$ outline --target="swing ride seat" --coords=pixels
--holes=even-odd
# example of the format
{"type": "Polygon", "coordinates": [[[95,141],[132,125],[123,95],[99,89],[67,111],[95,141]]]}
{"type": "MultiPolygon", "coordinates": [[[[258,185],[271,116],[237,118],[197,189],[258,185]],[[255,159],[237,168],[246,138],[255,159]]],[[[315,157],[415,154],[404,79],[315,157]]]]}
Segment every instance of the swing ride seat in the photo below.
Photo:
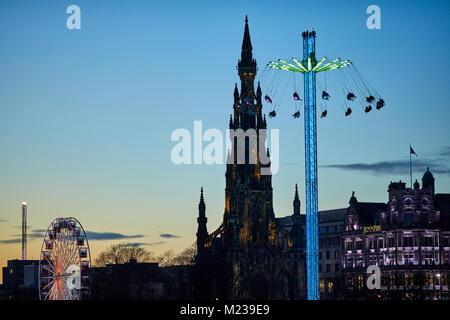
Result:
{"type": "Polygon", "coordinates": [[[372,105],[371,107],[370,105],[365,108],[365,113],[367,113],[371,111],[372,109],[372,105]]]}
{"type": "Polygon", "coordinates": [[[349,107],[345,113],[345,116],[349,116],[352,112],[352,109],[350,108],[349,107]]]}
{"type": "Polygon", "coordinates": [[[267,95],[265,97],[266,102],[271,103],[272,103],[272,102],[271,98],[267,95]]]}
{"type": "Polygon", "coordinates": [[[295,112],[292,116],[294,118],[299,118],[300,116],[300,111],[295,112]]]}
{"type": "Polygon", "coordinates": [[[323,118],[327,116],[327,110],[324,110],[321,115],[321,118],[323,118]]]}
{"type": "Polygon", "coordinates": [[[351,101],[355,100],[356,97],[354,93],[350,92],[347,94],[347,100],[351,101]]]}
{"type": "Polygon", "coordinates": [[[276,116],[276,111],[274,110],[270,112],[268,113],[270,114],[268,114],[270,118],[272,118],[276,116]]]}
{"type": "Polygon", "coordinates": [[[379,99],[377,102],[376,106],[376,110],[377,108],[378,110],[385,106],[385,103],[383,99],[379,99]]]}
{"type": "Polygon", "coordinates": [[[323,91],[322,94],[322,99],[325,100],[329,100],[330,96],[326,91],[323,91]]]}
{"type": "Polygon", "coordinates": [[[371,95],[368,97],[366,97],[366,101],[369,103],[373,103],[375,101],[375,97],[371,95]]]}

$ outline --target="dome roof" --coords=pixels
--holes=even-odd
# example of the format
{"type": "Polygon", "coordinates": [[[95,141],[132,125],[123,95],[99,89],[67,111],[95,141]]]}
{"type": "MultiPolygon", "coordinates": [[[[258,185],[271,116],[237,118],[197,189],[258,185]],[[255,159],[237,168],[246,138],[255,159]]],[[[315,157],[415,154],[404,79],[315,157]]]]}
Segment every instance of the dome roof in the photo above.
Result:
{"type": "Polygon", "coordinates": [[[434,194],[434,182],[435,180],[431,172],[430,172],[428,167],[427,166],[427,170],[424,174],[422,180],[422,188],[425,189],[431,189],[433,192],[434,194]]]}
{"type": "Polygon", "coordinates": [[[434,178],[433,174],[429,171],[429,167],[427,167],[427,170],[424,174],[422,179],[425,180],[430,181],[434,180],[434,178]]]}

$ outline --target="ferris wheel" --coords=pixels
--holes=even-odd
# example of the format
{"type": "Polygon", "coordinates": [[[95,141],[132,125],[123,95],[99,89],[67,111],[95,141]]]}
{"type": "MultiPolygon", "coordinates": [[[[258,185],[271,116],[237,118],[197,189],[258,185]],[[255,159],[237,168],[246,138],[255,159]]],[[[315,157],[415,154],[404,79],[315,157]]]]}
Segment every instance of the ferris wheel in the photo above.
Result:
{"type": "Polygon", "coordinates": [[[61,217],[52,221],[45,234],[41,249],[39,267],[39,296],[40,300],[75,300],[86,299],[89,293],[89,268],[91,264],[90,250],[87,238],[84,229],[78,220],[72,217],[66,218],[61,217]]]}

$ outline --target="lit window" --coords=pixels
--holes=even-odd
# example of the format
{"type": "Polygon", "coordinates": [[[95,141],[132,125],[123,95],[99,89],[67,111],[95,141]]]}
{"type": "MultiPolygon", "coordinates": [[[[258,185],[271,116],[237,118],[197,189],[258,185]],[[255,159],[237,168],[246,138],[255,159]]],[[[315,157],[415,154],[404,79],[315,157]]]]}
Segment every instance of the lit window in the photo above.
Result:
{"type": "Polygon", "coordinates": [[[363,288],[364,284],[364,279],[363,275],[358,275],[358,288],[363,288]]]}
{"type": "Polygon", "coordinates": [[[323,293],[325,292],[325,284],[323,279],[321,280],[320,281],[320,292],[323,293]]]}
{"type": "Polygon", "coordinates": [[[327,284],[329,294],[330,293],[334,292],[333,291],[333,282],[331,281],[330,280],[327,284]]]}

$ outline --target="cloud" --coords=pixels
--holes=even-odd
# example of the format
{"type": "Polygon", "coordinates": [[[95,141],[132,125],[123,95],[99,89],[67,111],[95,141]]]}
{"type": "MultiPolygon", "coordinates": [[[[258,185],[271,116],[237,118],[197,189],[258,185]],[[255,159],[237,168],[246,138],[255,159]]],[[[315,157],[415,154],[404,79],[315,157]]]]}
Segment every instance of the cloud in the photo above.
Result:
{"type": "MultiPolygon", "coordinates": [[[[409,174],[409,160],[398,160],[394,161],[383,161],[372,163],[360,163],[338,164],[322,165],[321,168],[331,168],[349,171],[354,171],[365,172],[373,174],[409,174]]],[[[450,169],[446,164],[436,160],[428,160],[414,159],[412,164],[413,166],[413,170],[417,172],[425,172],[427,167],[430,167],[430,171],[436,174],[450,174],[450,169]]]]}
{"type": "Polygon", "coordinates": [[[22,239],[21,241],[21,238],[13,238],[15,239],[4,240],[0,240],[0,244],[8,244],[21,243],[22,239]]]}
{"type": "Polygon", "coordinates": [[[165,241],[162,241],[158,242],[149,243],[146,245],[153,246],[158,245],[166,243],[165,241]]]}
{"type": "MultiPolygon", "coordinates": [[[[128,239],[141,238],[145,235],[125,235],[120,233],[104,232],[100,232],[86,231],[86,235],[89,240],[113,240],[128,239]]],[[[27,239],[43,239],[46,231],[45,229],[34,229],[27,233],[27,239]]],[[[21,234],[14,234],[16,235],[11,235],[12,239],[4,240],[0,240],[0,244],[6,244],[21,243],[22,239],[21,238],[21,234]]],[[[152,244],[147,244],[150,245],[152,244]]]]}
{"type": "Polygon", "coordinates": [[[450,146],[444,146],[446,147],[442,147],[438,155],[440,157],[449,157],[450,155],[450,146]]]}
{"type": "Polygon", "coordinates": [[[126,239],[141,238],[145,236],[140,234],[136,235],[125,235],[120,233],[106,232],[100,232],[86,231],[86,235],[89,241],[90,240],[111,240],[126,239]]]}
{"type": "Polygon", "coordinates": [[[139,242],[125,243],[124,245],[128,247],[132,247],[147,246],[151,246],[163,244],[165,243],[165,241],[161,241],[159,242],[148,243],[146,242],[139,242]]]}
{"type": "Polygon", "coordinates": [[[132,242],[134,243],[125,243],[124,245],[127,247],[137,247],[147,245],[150,243],[136,242],[132,242]]]}
{"type": "MultiPolygon", "coordinates": [[[[42,229],[34,229],[27,232],[27,239],[43,239],[44,235],[44,234],[46,230],[42,229]]],[[[6,244],[21,243],[22,239],[22,235],[20,234],[16,234],[12,235],[9,235],[14,238],[6,240],[0,240],[0,244],[6,244]]]]}
{"type": "Polygon", "coordinates": [[[295,166],[299,166],[302,164],[299,162],[281,162],[282,165],[295,166]]]}
{"type": "Polygon", "coordinates": [[[165,233],[160,234],[160,237],[163,238],[179,238],[179,236],[171,234],[165,233]]]}

